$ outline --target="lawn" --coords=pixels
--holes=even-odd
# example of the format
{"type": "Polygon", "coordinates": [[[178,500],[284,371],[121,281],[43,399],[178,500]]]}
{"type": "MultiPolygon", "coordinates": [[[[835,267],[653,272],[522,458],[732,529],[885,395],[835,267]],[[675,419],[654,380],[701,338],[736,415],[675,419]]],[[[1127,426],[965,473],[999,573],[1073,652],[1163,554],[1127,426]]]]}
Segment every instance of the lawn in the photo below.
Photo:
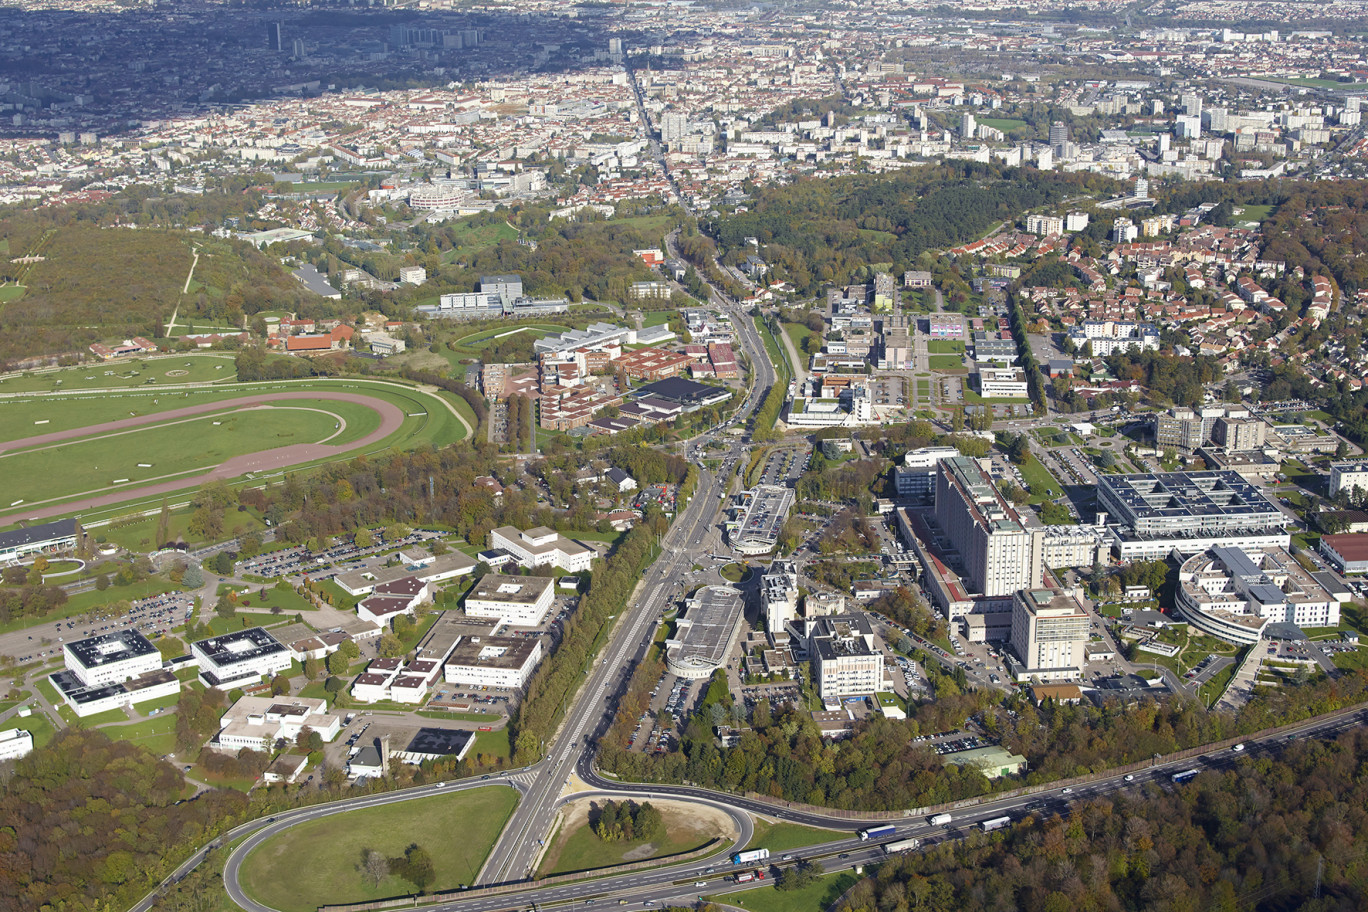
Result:
{"type": "Polygon", "coordinates": [[[22,298],[26,290],[26,286],[16,285],[5,285],[0,287],[0,304],[11,302],[22,298]]]}
{"type": "Polygon", "coordinates": [[[773,822],[757,818],[754,822],[754,835],[745,848],[766,847],[773,854],[781,854],[790,850],[831,841],[842,838],[848,834],[836,831],[782,822],[773,822]]]}
{"type": "Polygon", "coordinates": [[[248,594],[240,596],[239,608],[249,607],[255,610],[267,609],[274,615],[274,609],[279,607],[283,616],[292,616],[298,612],[317,611],[315,607],[291,588],[281,590],[271,586],[251,588],[248,594]],[[259,594],[264,587],[264,594],[259,594]]]}
{"type": "Polygon", "coordinates": [[[235,631],[251,627],[264,627],[277,626],[290,622],[289,617],[239,611],[234,617],[228,619],[212,615],[209,619],[209,625],[212,635],[219,636],[235,631]]]}
{"type": "Polygon", "coordinates": [[[572,829],[559,832],[545,856],[539,876],[580,871],[688,852],[706,845],[714,838],[722,835],[709,821],[695,819],[690,813],[662,807],[664,822],[663,832],[652,839],[637,839],[606,842],[594,834],[587,820],[582,819],[572,829]]]}
{"type": "Polygon", "coordinates": [[[858,876],[850,872],[839,872],[817,878],[811,885],[799,890],[781,892],[771,885],[749,890],[730,893],[724,896],[705,897],[710,900],[741,908],[753,912],[825,912],[841,895],[858,881],[858,876]]]}
{"type": "MultiPolygon", "coordinates": [[[[148,551],[156,545],[152,540],[155,536],[159,520],[159,512],[132,522],[121,522],[116,526],[112,524],[93,530],[96,536],[134,551],[148,551]]],[[[235,511],[225,514],[225,531],[237,534],[266,529],[265,525],[253,511],[235,511]]],[[[188,529],[194,512],[192,507],[187,506],[181,509],[169,511],[169,537],[173,540],[179,538],[189,541],[193,538],[188,529]]]]}
{"type": "Polygon", "coordinates": [[[132,361],[92,364],[46,371],[29,371],[0,380],[0,390],[7,392],[42,392],[143,387],[150,381],[160,384],[208,383],[227,380],[235,376],[234,354],[224,352],[212,353],[182,353],[172,356],[139,358],[132,361]]]}
{"type": "Polygon", "coordinates": [[[1062,486],[1033,454],[1028,457],[1024,465],[1018,466],[1024,481],[1029,487],[1030,503],[1035,504],[1059,496],[1062,492],[1062,486]]]}
{"type": "Polygon", "coordinates": [[[472,766],[498,766],[507,763],[511,758],[511,749],[508,729],[505,727],[487,732],[477,732],[475,742],[469,755],[472,766]]]}
{"type": "Polygon", "coordinates": [[[35,748],[44,747],[53,737],[56,733],[56,728],[45,714],[35,709],[32,715],[26,718],[14,716],[0,723],[0,731],[19,729],[27,730],[32,735],[35,748]]]}
{"type": "Polygon", "coordinates": [[[1001,131],[1007,133],[1026,127],[1028,125],[1026,121],[1017,119],[1003,118],[978,118],[977,122],[1001,131]]]}
{"type": "Polygon", "coordinates": [[[1269,217],[1273,209],[1272,205],[1246,205],[1235,216],[1235,221],[1263,222],[1269,217]]]}
{"type": "Polygon", "coordinates": [[[719,571],[723,578],[729,582],[738,583],[748,578],[752,572],[746,565],[738,562],[733,562],[725,565],[719,571]]]}
{"type": "Polygon", "coordinates": [[[116,741],[127,741],[139,744],[158,756],[174,752],[176,743],[176,731],[177,719],[175,713],[166,713],[143,721],[127,725],[113,725],[100,729],[104,734],[116,741]]]}
{"type": "Polygon", "coordinates": [[[928,356],[929,367],[933,370],[956,370],[964,368],[964,362],[962,357],[958,355],[940,354],[932,354],[928,356]]]}
{"type": "Polygon", "coordinates": [[[523,332],[533,332],[538,339],[553,333],[569,331],[570,327],[560,324],[538,323],[530,323],[512,327],[502,324],[470,334],[461,338],[454,343],[457,348],[478,352],[484,348],[491,340],[523,332]]]}
{"type": "Polygon", "coordinates": [[[413,892],[412,884],[390,875],[375,885],[364,879],[357,867],[365,852],[375,850],[390,858],[401,855],[407,846],[416,842],[432,857],[436,876],[429,891],[451,890],[472,883],[519,798],[512,788],[494,786],[342,813],[300,824],[263,843],[248,856],[241,871],[244,890],[255,899],[283,912],[313,912],[323,904],[364,902],[413,892]]]}
{"type": "Polygon", "coordinates": [[[803,346],[804,340],[816,335],[815,344],[819,350],[821,343],[821,335],[812,331],[805,323],[781,323],[782,330],[789,338],[794,348],[801,356],[807,353],[803,346]]]}
{"type": "Polygon", "coordinates": [[[786,353],[771,331],[767,322],[758,316],[753,318],[768,355],[775,367],[778,377],[778,383],[786,385],[793,376],[793,370],[786,353]]]}
{"type": "Polygon", "coordinates": [[[468,254],[497,244],[503,240],[517,240],[518,232],[506,222],[501,221],[491,224],[473,225],[471,219],[457,222],[446,229],[449,234],[454,235],[453,240],[456,245],[442,254],[443,262],[450,263],[459,261],[468,254]]]}
{"type": "Polygon", "coordinates": [[[927,342],[927,351],[931,354],[963,354],[965,350],[965,346],[964,341],[948,339],[932,339],[927,342]]]}

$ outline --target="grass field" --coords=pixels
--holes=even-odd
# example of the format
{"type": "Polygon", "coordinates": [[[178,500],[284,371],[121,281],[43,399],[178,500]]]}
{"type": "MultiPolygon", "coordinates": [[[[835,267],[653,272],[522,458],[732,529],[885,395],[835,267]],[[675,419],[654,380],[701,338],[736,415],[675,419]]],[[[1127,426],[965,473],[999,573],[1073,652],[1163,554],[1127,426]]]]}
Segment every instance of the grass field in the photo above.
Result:
{"type": "Polygon", "coordinates": [[[1021,472],[1024,481],[1029,487],[1030,503],[1034,504],[1059,496],[1062,492],[1062,486],[1034,455],[1030,455],[1025,464],[1018,467],[1021,472]]]}
{"type": "Polygon", "coordinates": [[[715,897],[706,898],[753,912],[824,912],[847,890],[857,882],[858,876],[849,872],[840,872],[819,877],[809,886],[799,890],[781,892],[771,885],[715,897]]]}
{"type": "MultiPolygon", "coordinates": [[[[148,550],[156,544],[152,540],[155,536],[160,514],[155,514],[134,522],[122,523],[117,527],[107,526],[92,530],[93,535],[132,550],[148,550]]],[[[230,511],[225,514],[225,531],[241,534],[266,529],[265,524],[251,511],[230,511]]],[[[194,511],[188,506],[170,511],[169,522],[169,535],[173,540],[178,537],[188,541],[192,539],[188,528],[194,511]]]]}
{"type": "Polygon", "coordinates": [[[498,766],[507,762],[511,757],[511,746],[509,740],[509,733],[506,727],[491,731],[477,733],[475,742],[469,753],[472,764],[479,766],[498,766]]]}
{"type": "Polygon", "coordinates": [[[0,392],[47,392],[76,389],[105,389],[143,387],[153,380],[157,384],[204,383],[226,381],[235,376],[234,355],[221,353],[191,353],[133,359],[128,361],[90,364],[47,371],[28,372],[0,379],[0,392]]]}
{"type": "Polygon", "coordinates": [[[772,822],[757,818],[754,822],[754,834],[746,848],[765,846],[773,853],[782,853],[794,849],[827,842],[841,838],[846,834],[836,831],[782,822],[772,822]]]}
{"type": "Polygon", "coordinates": [[[962,356],[949,354],[932,354],[928,356],[928,365],[933,370],[955,370],[964,368],[964,362],[962,356]]]}
{"type": "Polygon", "coordinates": [[[535,333],[537,338],[541,338],[552,333],[566,332],[571,328],[562,324],[532,323],[512,327],[500,325],[473,333],[456,340],[455,345],[459,348],[477,352],[483,349],[492,340],[520,333],[529,332],[535,333]]]}
{"type": "Polygon", "coordinates": [[[801,358],[805,353],[803,342],[810,337],[817,335],[816,343],[820,348],[821,340],[821,335],[815,333],[804,324],[800,323],[781,323],[782,330],[789,338],[801,358]]]}
{"type": "Polygon", "coordinates": [[[775,366],[778,377],[778,383],[786,385],[793,376],[793,371],[786,354],[779,342],[775,339],[766,322],[759,317],[755,317],[754,322],[765,346],[768,355],[771,361],[775,366]]]}
{"type": "MultiPolygon", "coordinates": [[[[443,446],[463,438],[467,431],[443,403],[450,403],[472,428],[476,424],[468,403],[447,394],[425,392],[400,383],[351,379],[267,382],[235,385],[231,388],[205,387],[177,392],[181,401],[162,405],[166,393],[148,390],[104,394],[123,401],[118,405],[126,411],[157,411],[202,402],[216,402],[243,396],[267,394],[277,391],[303,392],[324,391],[344,391],[389,402],[404,412],[405,417],[398,430],[365,452],[375,452],[396,448],[408,448],[425,444],[443,446]]],[[[52,417],[47,425],[25,426],[23,436],[70,427],[79,427],[89,423],[91,404],[100,394],[81,395],[68,399],[64,396],[35,397],[6,403],[7,410],[26,403],[40,402],[52,417]],[[71,405],[77,417],[65,419],[57,405],[71,405]]],[[[125,458],[121,451],[113,451],[122,461],[111,470],[104,465],[96,476],[94,467],[103,464],[94,458],[83,460],[78,470],[95,479],[101,489],[117,478],[130,478],[135,482],[176,472],[139,452],[125,458]],[[137,469],[142,475],[116,470],[125,464],[136,467],[139,462],[153,462],[150,469],[137,469]]],[[[82,520],[88,524],[130,513],[137,509],[148,510],[160,508],[162,496],[142,500],[134,498],[117,506],[86,511],[82,520]]],[[[344,442],[336,455],[294,467],[298,469],[326,463],[338,458],[353,458],[363,451],[346,450],[344,442]]],[[[295,429],[288,427],[282,433],[295,433],[291,438],[270,438],[278,445],[306,442],[295,429]]],[[[219,459],[205,459],[201,453],[198,466],[216,465],[219,459]]],[[[66,496],[74,496],[77,490],[89,490],[71,482],[66,496]]],[[[70,461],[69,448],[78,444],[63,445],[63,462],[70,461]]],[[[260,431],[254,429],[249,436],[258,440],[267,439],[260,431]]],[[[183,461],[189,461],[194,451],[177,454],[183,461]]],[[[347,404],[325,402],[321,405],[332,413],[332,406],[347,404]]],[[[36,505],[33,497],[24,495],[28,508],[36,505]]],[[[65,471],[49,471],[51,475],[67,478],[65,471]]],[[[287,412],[281,414],[295,416],[312,414],[307,412],[287,412]]],[[[379,420],[357,417],[358,424],[379,420]]],[[[370,409],[356,406],[358,416],[370,409]]],[[[334,420],[318,414],[318,420],[326,422],[334,420]]],[[[251,420],[256,421],[258,416],[268,413],[252,413],[251,420]]],[[[298,400],[307,407],[310,400],[298,400]]],[[[325,429],[332,434],[332,427],[329,423],[325,429]]]]}
{"type": "Polygon", "coordinates": [[[417,843],[431,855],[436,875],[430,891],[448,890],[471,884],[519,798],[512,788],[493,786],[338,814],[295,826],[262,844],[248,856],[241,871],[244,890],[259,901],[283,912],[313,912],[322,904],[364,902],[413,892],[412,884],[392,875],[373,885],[357,870],[365,851],[375,850],[389,857],[400,856],[408,845],[417,843]]]}
{"type": "Polygon", "coordinates": [[[32,735],[35,748],[44,747],[53,737],[56,733],[56,727],[43,713],[35,709],[32,715],[27,718],[21,718],[14,716],[0,723],[0,731],[19,729],[27,730],[32,735]]]}
{"type": "Polygon", "coordinates": [[[580,871],[688,852],[706,845],[719,832],[705,820],[696,820],[692,815],[667,807],[662,809],[665,830],[652,839],[637,839],[606,842],[594,834],[587,819],[579,819],[572,829],[560,831],[547,852],[539,876],[580,871]]]}
{"type": "Polygon", "coordinates": [[[1237,210],[1235,217],[1236,221],[1262,222],[1269,217],[1274,207],[1270,205],[1248,205],[1243,207],[1242,211],[1237,210]]]}
{"type": "Polygon", "coordinates": [[[1008,133],[1028,126],[1027,122],[1019,119],[1001,118],[977,118],[977,122],[999,130],[1005,133],[1008,133]]]}
{"type": "Polygon", "coordinates": [[[454,239],[456,246],[444,252],[442,256],[443,262],[451,263],[460,261],[469,254],[488,247],[494,246],[503,240],[517,240],[518,232],[506,222],[498,222],[493,224],[473,225],[470,220],[461,220],[447,230],[456,235],[454,239]]]}
{"type": "Polygon", "coordinates": [[[174,713],[166,713],[143,721],[127,725],[113,725],[100,729],[104,734],[116,741],[127,741],[138,744],[159,756],[175,751],[177,721],[174,713]]]}
{"type": "Polygon", "coordinates": [[[27,288],[21,285],[6,285],[0,287],[0,304],[6,303],[12,301],[22,298],[27,288]]]}
{"type": "Polygon", "coordinates": [[[959,340],[947,339],[932,339],[927,341],[927,351],[931,354],[963,354],[965,350],[965,343],[959,340]]]}
{"type": "MultiPolygon", "coordinates": [[[[0,455],[0,469],[7,479],[6,494],[32,505],[76,495],[137,486],[203,472],[233,457],[291,444],[320,442],[334,434],[337,421],[333,415],[305,409],[269,409],[177,419],[173,423],[136,428],[0,455]]],[[[373,428],[378,425],[378,415],[374,415],[373,428]]]]}

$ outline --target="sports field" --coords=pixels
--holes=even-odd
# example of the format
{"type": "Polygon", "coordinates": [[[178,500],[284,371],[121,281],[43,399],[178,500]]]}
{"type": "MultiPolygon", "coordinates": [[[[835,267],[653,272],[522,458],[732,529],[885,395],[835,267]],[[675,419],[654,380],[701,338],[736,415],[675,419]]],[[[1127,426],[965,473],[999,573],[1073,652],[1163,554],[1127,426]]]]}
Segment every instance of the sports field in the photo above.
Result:
{"type": "Polygon", "coordinates": [[[0,398],[0,471],[5,472],[7,500],[0,501],[0,526],[82,511],[85,522],[104,514],[127,512],[132,500],[157,504],[164,495],[194,488],[209,480],[246,481],[299,467],[397,447],[444,445],[464,438],[471,430],[467,404],[442,394],[387,381],[352,379],[285,381],[245,384],[188,386],[182,389],[88,390],[0,398]]]}

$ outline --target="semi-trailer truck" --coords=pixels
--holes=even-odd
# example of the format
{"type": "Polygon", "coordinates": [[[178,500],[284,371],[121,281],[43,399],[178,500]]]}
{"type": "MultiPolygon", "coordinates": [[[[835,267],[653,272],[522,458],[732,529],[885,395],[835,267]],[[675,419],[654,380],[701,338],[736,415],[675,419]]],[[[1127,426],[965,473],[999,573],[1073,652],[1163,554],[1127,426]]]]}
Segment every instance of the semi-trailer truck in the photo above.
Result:
{"type": "Polygon", "coordinates": [[[764,848],[757,848],[757,849],[745,851],[734,854],[731,858],[732,864],[737,865],[751,864],[760,861],[764,861],[770,857],[770,853],[768,849],[764,848]]]}
{"type": "Polygon", "coordinates": [[[858,835],[861,841],[894,835],[896,828],[892,825],[885,825],[876,827],[868,828],[859,831],[858,835]]]}
{"type": "Polygon", "coordinates": [[[934,815],[929,818],[930,825],[935,826],[940,826],[949,824],[952,820],[952,814],[944,813],[934,815]]]}
{"type": "Polygon", "coordinates": [[[920,841],[917,837],[887,843],[883,845],[883,850],[886,855],[891,855],[914,850],[920,847],[920,841]]]}
{"type": "Polygon", "coordinates": [[[1009,815],[981,821],[979,825],[982,831],[986,833],[1002,828],[1011,824],[1012,819],[1009,815]]]}

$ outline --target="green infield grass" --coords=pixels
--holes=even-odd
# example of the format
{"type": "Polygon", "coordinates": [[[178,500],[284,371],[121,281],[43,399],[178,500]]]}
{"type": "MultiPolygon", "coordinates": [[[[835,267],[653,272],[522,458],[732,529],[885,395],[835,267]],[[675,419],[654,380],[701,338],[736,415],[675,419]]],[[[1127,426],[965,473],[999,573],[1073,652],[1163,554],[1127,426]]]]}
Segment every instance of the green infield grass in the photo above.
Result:
{"type": "Polygon", "coordinates": [[[432,892],[455,889],[472,883],[519,798],[512,788],[493,786],[346,812],[299,824],[264,842],[247,857],[241,871],[244,892],[280,912],[314,912],[319,905],[364,902],[415,892],[412,884],[393,874],[374,882],[363,876],[361,865],[366,852],[375,851],[388,858],[401,856],[412,843],[422,847],[432,859],[435,877],[427,889],[432,892]]]}
{"type": "Polygon", "coordinates": [[[568,822],[557,835],[545,854],[539,876],[582,871],[690,852],[726,835],[713,815],[697,815],[673,805],[661,809],[664,824],[662,832],[651,838],[622,839],[611,843],[600,839],[593,831],[587,818],[587,809],[579,806],[569,810],[568,822]]]}
{"type": "Polygon", "coordinates": [[[0,470],[5,474],[7,494],[33,505],[74,495],[142,485],[201,473],[233,457],[294,444],[321,442],[335,433],[336,418],[306,409],[271,409],[174,419],[171,423],[134,428],[0,455],[0,470]]]}
{"type": "Polygon", "coordinates": [[[46,392],[71,390],[128,388],[155,385],[222,382],[231,380],[237,373],[232,353],[193,353],[137,358],[121,361],[103,362],[53,370],[32,371],[0,378],[0,392],[46,392]]]}
{"type": "Polygon", "coordinates": [[[962,354],[965,350],[965,345],[961,340],[943,339],[932,339],[927,341],[927,351],[931,354],[962,354]]]}
{"type": "Polygon", "coordinates": [[[962,356],[949,354],[932,354],[927,356],[929,367],[933,370],[955,370],[964,368],[964,361],[962,356]]]}

